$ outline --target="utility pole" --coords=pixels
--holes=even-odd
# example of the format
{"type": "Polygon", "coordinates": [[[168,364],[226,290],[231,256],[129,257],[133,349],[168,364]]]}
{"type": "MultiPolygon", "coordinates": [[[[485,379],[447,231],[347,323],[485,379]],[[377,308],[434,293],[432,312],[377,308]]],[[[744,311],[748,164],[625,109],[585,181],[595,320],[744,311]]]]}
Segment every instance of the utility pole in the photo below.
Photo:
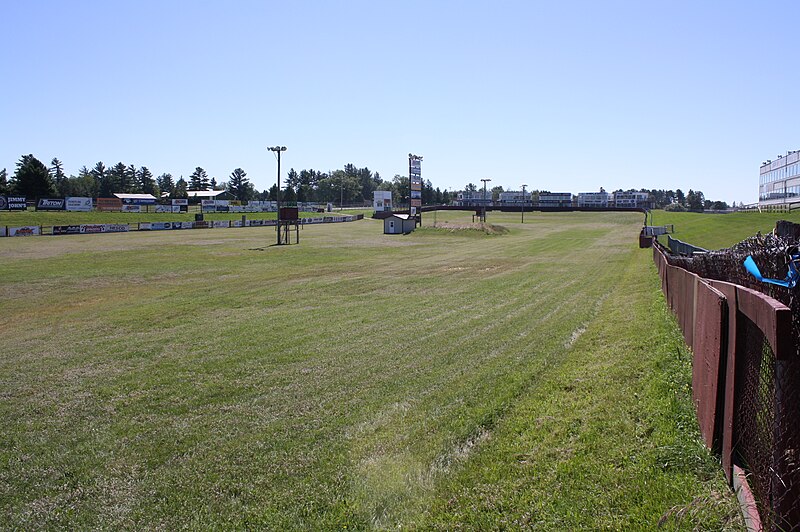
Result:
{"type": "Polygon", "coordinates": [[[267,147],[267,150],[277,153],[277,192],[276,196],[277,212],[277,244],[282,245],[280,215],[280,176],[281,156],[281,152],[286,151],[286,146],[275,146],[273,147],[267,147]]]}
{"type": "Polygon", "coordinates": [[[486,223],[486,204],[487,200],[486,193],[486,183],[491,181],[491,179],[489,178],[482,178],[481,181],[482,181],[484,186],[483,203],[483,214],[482,219],[483,217],[483,223],[486,223]]]}
{"type": "Polygon", "coordinates": [[[525,197],[525,190],[527,186],[526,184],[521,184],[522,190],[522,200],[521,219],[521,223],[525,224],[524,223],[524,217],[525,197]]]}

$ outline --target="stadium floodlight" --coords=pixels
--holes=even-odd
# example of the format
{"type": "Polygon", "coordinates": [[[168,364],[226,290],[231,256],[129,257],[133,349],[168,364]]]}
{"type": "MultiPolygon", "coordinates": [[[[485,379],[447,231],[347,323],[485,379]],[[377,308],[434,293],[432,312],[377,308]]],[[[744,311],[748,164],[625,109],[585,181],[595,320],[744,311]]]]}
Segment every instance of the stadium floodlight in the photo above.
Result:
{"type": "Polygon", "coordinates": [[[277,153],[277,189],[276,194],[277,216],[278,220],[277,231],[277,244],[281,245],[280,216],[280,179],[281,157],[281,153],[287,150],[286,146],[276,146],[272,147],[267,147],[267,150],[277,153]]]}
{"type": "Polygon", "coordinates": [[[527,186],[527,184],[523,184],[521,185],[522,189],[522,200],[521,219],[521,223],[525,224],[524,223],[524,217],[525,197],[525,190],[527,186]]]}
{"type": "Polygon", "coordinates": [[[486,187],[486,183],[491,181],[491,178],[481,178],[483,179],[479,179],[483,182],[484,187],[483,202],[483,214],[482,219],[483,217],[483,223],[486,223],[486,204],[487,200],[486,187]]]}

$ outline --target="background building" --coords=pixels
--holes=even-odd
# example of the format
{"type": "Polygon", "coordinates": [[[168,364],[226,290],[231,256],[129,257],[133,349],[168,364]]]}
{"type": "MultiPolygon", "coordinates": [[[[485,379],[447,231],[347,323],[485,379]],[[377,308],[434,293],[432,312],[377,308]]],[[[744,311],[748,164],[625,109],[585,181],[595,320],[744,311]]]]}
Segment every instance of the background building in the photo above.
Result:
{"type": "Polygon", "coordinates": [[[611,194],[604,191],[602,192],[593,192],[579,193],[577,197],[577,207],[585,207],[608,208],[611,200],[611,194]]]}
{"type": "Polygon", "coordinates": [[[780,156],[775,160],[769,160],[763,163],[760,168],[759,187],[759,205],[771,205],[796,202],[800,201],[800,150],[796,151],[789,151],[786,156],[780,156]]]}
{"type": "Polygon", "coordinates": [[[539,206],[544,207],[572,207],[572,193],[562,193],[540,192],[539,195],[539,206]]]}
{"type": "Polygon", "coordinates": [[[514,205],[518,206],[527,205],[531,205],[532,194],[528,191],[524,191],[524,197],[522,191],[505,191],[499,193],[499,202],[501,206],[509,206],[514,205]]]}
{"type": "Polygon", "coordinates": [[[650,194],[646,192],[640,192],[630,191],[626,192],[618,191],[613,194],[614,206],[618,208],[651,208],[650,194]]]}
{"type": "Polygon", "coordinates": [[[484,189],[473,191],[464,191],[458,192],[455,205],[460,206],[475,206],[492,205],[492,191],[487,189],[484,200],[484,189]]]}

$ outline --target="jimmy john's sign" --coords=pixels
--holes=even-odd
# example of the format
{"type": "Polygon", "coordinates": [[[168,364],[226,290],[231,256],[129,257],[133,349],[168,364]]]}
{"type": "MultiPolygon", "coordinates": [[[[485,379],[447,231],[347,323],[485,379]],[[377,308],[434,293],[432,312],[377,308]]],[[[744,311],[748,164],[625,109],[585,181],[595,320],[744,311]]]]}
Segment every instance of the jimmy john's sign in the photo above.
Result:
{"type": "Polygon", "coordinates": [[[0,196],[0,210],[27,210],[26,197],[22,196],[0,196]]]}

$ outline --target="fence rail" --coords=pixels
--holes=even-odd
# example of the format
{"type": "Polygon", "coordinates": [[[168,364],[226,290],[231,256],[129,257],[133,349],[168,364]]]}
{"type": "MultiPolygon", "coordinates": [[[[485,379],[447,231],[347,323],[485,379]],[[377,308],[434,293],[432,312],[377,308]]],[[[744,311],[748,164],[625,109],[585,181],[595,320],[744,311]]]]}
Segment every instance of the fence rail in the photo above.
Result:
{"type": "MultiPolygon", "coordinates": [[[[278,221],[274,219],[263,220],[205,220],[170,222],[132,222],[60,225],[8,226],[0,226],[0,237],[29,236],[39,236],[111,233],[138,231],[184,230],[195,229],[207,229],[276,226],[278,221]]],[[[325,224],[355,221],[363,219],[363,214],[356,215],[329,215],[322,217],[305,217],[298,220],[299,225],[325,224]]]]}
{"type": "MultiPolygon", "coordinates": [[[[793,314],[789,307],[767,295],[743,286],[723,281],[707,279],[671,263],[675,259],[669,256],[661,244],[654,242],[653,255],[667,302],[677,317],[686,342],[693,350],[692,394],[703,439],[709,448],[721,453],[723,469],[729,482],[739,484],[743,478],[734,474],[738,467],[745,471],[748,480],[743,490],[752,489],[762,526],[768,530],[792,530],[800,528],[800,359],[798,355],[793,314]]],[[[745,493],[741,491],[739,500],[746,500],[745,493]]]]}

